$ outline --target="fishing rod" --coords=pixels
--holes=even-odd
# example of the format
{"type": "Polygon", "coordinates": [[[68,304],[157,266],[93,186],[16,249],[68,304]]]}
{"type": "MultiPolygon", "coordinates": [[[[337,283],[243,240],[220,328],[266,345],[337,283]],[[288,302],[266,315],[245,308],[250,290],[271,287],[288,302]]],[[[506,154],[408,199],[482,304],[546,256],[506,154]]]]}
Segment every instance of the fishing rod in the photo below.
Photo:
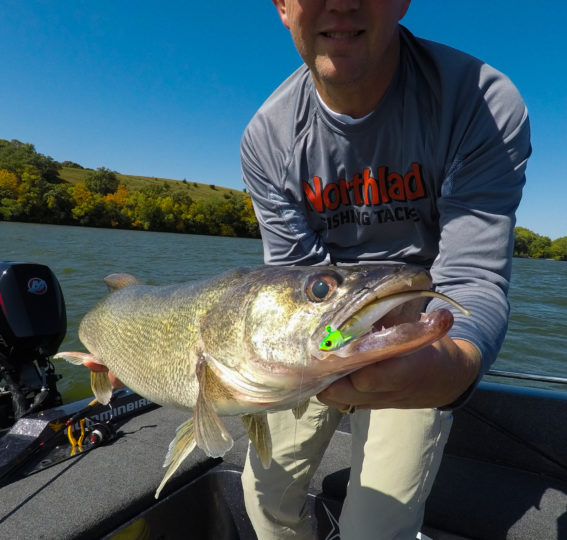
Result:
{"type": "Polygon", "coordinates": [[[498,377],[526,380],[557,384],[567,384],[567,377],[556,376],[539,374],[527,372],[518,372],[496,369],[490,369],[487,373],[487,375],[498,377]]]}

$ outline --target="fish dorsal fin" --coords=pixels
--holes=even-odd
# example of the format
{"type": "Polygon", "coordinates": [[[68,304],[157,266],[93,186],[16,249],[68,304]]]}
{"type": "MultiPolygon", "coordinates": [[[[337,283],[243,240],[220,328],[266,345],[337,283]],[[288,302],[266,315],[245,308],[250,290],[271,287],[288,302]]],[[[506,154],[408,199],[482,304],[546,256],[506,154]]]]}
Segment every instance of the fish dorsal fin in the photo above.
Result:
{"type": "Polygon", "coordinates": [[[105,283],[111,292],[113,292],[128,286],[135,285],[139,285],[142,283],[139,279],[132,275],[127,273],[113,273],[104,278],[105,283]]]}
{"type": "Polygon", "coordinates": [[[161,491],[168,480],[174,473],[183,461],[194,449],[196,445],[193,426],[193,419],[191,418],[184,423],[180,425],[177,429],[175,438],[171,442],[163,466],[168,468],[161,482],[156,491],[155,496],[156,500],[159,496],[161,491]]]}
{"type": "Polygon", "coordinates": [[[218,379],[207,365],[205,361],[201,359],[198,363],[197,370],[197,375],[199,383],[199,392],[194,409],[194,427],[196,444],[210,457],[222,457],[233,445],[233,440],[219,417],[214,409],[210,395],[211,389],[221,384],[218,379]]]}
{"type": "Polygon", "coordinates": [[[261,463],[265,469],[269,468],[272,458],[272,445],[271,436],[266,413],[259,414],[248,414],[242,416],[242,421],[248,433],[251,442],[255,448],[261,463]]]}
{"type": "Polygon", "coordinates": [[[107,371],[91,371],[90,374],[92,391],[97,401],[105,406],[110,402],[112,395],[112,386],[107,371]]]}

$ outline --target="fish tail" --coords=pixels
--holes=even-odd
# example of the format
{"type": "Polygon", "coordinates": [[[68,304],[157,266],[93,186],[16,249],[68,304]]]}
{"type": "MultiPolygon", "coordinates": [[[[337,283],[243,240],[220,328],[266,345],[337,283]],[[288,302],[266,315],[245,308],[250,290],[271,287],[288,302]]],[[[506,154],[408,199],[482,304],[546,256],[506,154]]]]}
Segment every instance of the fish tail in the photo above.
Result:
{"type": "Polygon", "coordinates": [[[56,354],[53,358],[66,360],[68,362],[75,365],[88,365],[91,363],[102,365],[101,361],[99,360],[93,355],[89,353],[81,352],[74,352],[69,351],[65,352],[60,352],[56,354]]]}

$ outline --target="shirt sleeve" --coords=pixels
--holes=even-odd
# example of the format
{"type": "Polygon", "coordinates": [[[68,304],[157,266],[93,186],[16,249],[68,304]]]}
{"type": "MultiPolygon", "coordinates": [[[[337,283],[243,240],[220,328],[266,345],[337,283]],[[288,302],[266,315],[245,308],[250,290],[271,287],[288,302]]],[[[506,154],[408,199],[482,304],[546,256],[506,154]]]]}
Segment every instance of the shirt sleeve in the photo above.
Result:
{"type": "MultiPolygon", "coordinates": [[[[521,198],[527,160],[531,152],[529,125],[527,110],[517,91],[510,81],[500,74],[496,77],[490,73],[481,75],[480,88],[482,97],[473,109],[469,118],[462,119],[466,124],[442,185],[438,203],[440,234],[439,253],[430,270],[437,290],[455,299],[471,311],[470,317],[455,311],[455,323],[449,334],[453,338],[467,340],[479,349],[482,359],[481,378],[495,360],[503,342],[508,326],[509,305],[507,299],[511,270],[514,240],[515,213],[521,198]]],[[[443,302],[435,299],[428,305],[428,312],[443,306],[443,302]]],[[[466,400],[466,393],[458,402],[466,400]]]]}
{"type": "Polygon", "coordinates": [[[301,204],[289,197],[281,187],[277,186],[273,180],[282,177],[275,164],[265,160],[261,164],[255,153],[256,146],[252,143],[249,128],[245,131],[241,144],[241,159],[243,180],[250,194],[259,224],[263,243],[265,264],[278,265],[326,265],[331,263],[329,252],[319,236],[307,223],[301,204]],[[263,169],[266,165],[275,169],[268,173],[263,169]]]}

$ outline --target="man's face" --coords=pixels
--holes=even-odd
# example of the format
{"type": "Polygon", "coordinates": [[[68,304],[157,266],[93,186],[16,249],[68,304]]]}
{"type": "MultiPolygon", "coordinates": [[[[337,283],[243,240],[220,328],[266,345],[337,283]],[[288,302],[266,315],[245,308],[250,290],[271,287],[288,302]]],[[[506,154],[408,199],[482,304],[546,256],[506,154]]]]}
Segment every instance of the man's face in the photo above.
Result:
{"type": "Polygon", "coordinates": [[[289,28],[298,51],[311,70],[317,84],[336,86],[371,83],[373,78],[380,77],[380,71],[385,62],[391,62],[394,56],[397,61],[397,34],[398,22],[404,15],[411,0],[273,0],[285,26],[289,28]]]}

